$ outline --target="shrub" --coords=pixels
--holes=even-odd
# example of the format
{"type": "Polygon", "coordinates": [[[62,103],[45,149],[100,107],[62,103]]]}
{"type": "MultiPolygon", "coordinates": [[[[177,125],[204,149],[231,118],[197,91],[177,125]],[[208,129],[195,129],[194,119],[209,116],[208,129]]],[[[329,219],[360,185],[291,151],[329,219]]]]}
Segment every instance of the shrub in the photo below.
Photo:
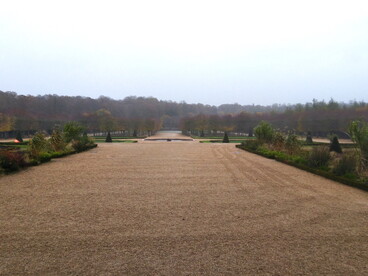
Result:
{"type": "Polygon", "coordinates": [[[29,153],[31,158],[36,159],[38,159],[41,152],[43,152],[47,151],[48,144],[46,139],[43,133],[39,132],[37,132],[31,140],[30,140],[28,148],[29,153]]]}
{"type": "Polygon", "coordinates": [[[105,142],[107,142],[111,143],[112,141],[111,135],[109,131],[105,140],[105,142]]]}
{"type": "Polygon", "coordinates": [[[357,163],[357,159],[355,155],[353,154],[345,154],[339,159],[338,160],[333,168],[333,173],[339,176],[347,175],[356,173],[357,163]]]}
{"type": "Polygon", "coordinates": [[[64,125],[64,139],[66,143],[69,143],[73,141],[71,140],[78,140],[83,132],[83,128],[79,123],[75,122],[69,122],[64,125]]]}
{"type": "Polygon", "coordinates": [[[308,157],[308,165],[315,168],[321,167],[325,167],[327,166],[330,159],[330,152],[328,147],[324,146],[317,146],[313,148],[308,157]]]}
{"type": "Polygon", "coordinates": [[[331,140],[330,146],[329,151],[330,149],[330,152],[342,153],[342,150],[340,144],[338,140],[338,137],[335,135],[334,135],[331,140]]]}
{"type": "Polygon", "coordinates": [[[16,171],[25,166],[26,166],[25,156],[23,152],[16,150],[0,150],[0,168],[2,168],[5,172],[9,172],[16,171]]]}
{"type": "Polygon", "coordinates": [[[368,125],[366,122],[358,121],[354,121],[350,124],[349,129],[349,133],[351,137],[351,138],[357,145],[360,150],[362,164],[367,165],[368,163],[368,125]]]}
{"type": "Polygon", "coordinates": [[[293,154],[299,151],[300,151],[301,147],[301,143],[298,138],[297,135],[293,134],[294,133],[289,133],[286,139],[285,143],[285,147],[289,154],[293,154]]]}
{"type": "Polygon", "coordinates": [[[84,135],[78,139],[72,141],[72,148],[77,152],[85,151],[87,149],[93,146],[94,145],[94,141],[91,139],[85,134],[86,135],[84,135]]]}
{"type": "Polygon", "coordinates": [[[65,150],[66,145],[63,138],[62,132],[57,128],[55,129],[54,129],[50,138],[50,143],[52,150],[57,151],[61,151],[65,150]]]}
{"type": "Polygon", "coordinates": [[[272,147],[277,150],[280,150],[284,148],[285,142],[285,137],[283,133],[276,131],[278,132],[274,132],[273,138],[272,141],[272,147]]]}
{"type": "Polygon", "coordinates": [[[227,132],[225,132],[222,142],[225,143],[229,143],[229,140],[227,132]]]}
{"type": "Polygon", "coordinates": [[[272,126],[268,123],[264,121],[261,121],[254,129],[254,133],[257,139],[260,143],[272,143],[272,140],[275,132],[272,126]]]}
{"type": "Polygon", "coordinates": [[[247,141],[243,141],[241,145],[243,145],[241,146],[252,151],[256,151],[257,150],[259,146],[259,142],[256,140],[245,140],[247,141]]]}
{"type": "Polygon", "coordinates": [[[38,157],[38,161],[42,163],[50,161],[52,157],[52,154],[47,152],[41,152],[38,157]]]}

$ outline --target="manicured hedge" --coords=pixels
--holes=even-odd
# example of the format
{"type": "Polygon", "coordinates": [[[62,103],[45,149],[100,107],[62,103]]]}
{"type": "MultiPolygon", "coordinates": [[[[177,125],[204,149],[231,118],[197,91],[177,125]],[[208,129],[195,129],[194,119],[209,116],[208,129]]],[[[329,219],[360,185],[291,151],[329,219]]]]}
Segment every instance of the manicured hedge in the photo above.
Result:
{"type": "Polygon", "coordinates": [[[45,152],[40,154],[37,160],[32,159],[26,162],[25,153],[23,151],[10,148],[4,148],[0,149],[0,173],[9,173],[14,172],[26,167],[35,166],[49,161],[55,158],[59,158],[97,147],[97,144],[86,146],[83,150],[79,151],[74,150],[70,151],[56,152],[45,152]]]}
{"type": "Polygon", "coordinates": [[[253,149],[246,147],[243,145],[236,145],[236,147],[255,154],[260,155],[267,158],[276,160],[283,163],[312,173],[326,178],[332,180],[351,186],[357,188],[368,191],[368,181],[361,181],[355,180],[340,176],[335,175],[331,172],[307,166],[303,158],[296,156],[291,156],[281,152],[276,151],[264,150],[253,149]]]}

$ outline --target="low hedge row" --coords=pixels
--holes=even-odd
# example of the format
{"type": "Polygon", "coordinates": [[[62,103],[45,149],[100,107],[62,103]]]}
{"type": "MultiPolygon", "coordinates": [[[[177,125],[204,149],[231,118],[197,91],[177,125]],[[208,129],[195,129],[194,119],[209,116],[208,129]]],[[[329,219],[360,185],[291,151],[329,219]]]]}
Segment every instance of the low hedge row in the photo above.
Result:
{"type": "Polygon", "coordinates": [[[368,185],[367,181],[360,181],[352,179],[347,178],[342,176],[338,176],[328,171],[310,167],[311,166],[307,166],[305,159],[299,156],[294,156],[288,155],[282,152],[268,150],[262,149],[261,150],[249,148],[242,145],[236,145],[236,147],[241,149],[267,158],[276,160],[283,163],[312,173],[326,178],[341,183],[357,188],[368,191],[368,185]]]}
{"type": "Polygon", "coordinates": [[[52,159],[59,158],[73,154],[91,149],[97,147],[97,144],[87,146],[82,150],[77,151],[75,150],[59,152],[45,152],[40,154],[37,160],[33,159],[27,161],[26,154],[24,151],[18,150],[11,148],[6,149],[4,148],[0,150],[0,174],[2,172],[7,174],[8,173],[14,172],[26,167],[35,166],[39,165],[43,163],[48,162],[52,159]]]}

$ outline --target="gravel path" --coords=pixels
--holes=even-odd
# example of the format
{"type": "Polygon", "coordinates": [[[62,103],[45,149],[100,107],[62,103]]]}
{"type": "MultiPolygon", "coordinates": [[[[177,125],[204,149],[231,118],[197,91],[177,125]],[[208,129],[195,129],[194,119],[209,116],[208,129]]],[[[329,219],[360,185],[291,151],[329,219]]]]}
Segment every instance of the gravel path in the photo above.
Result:
{"type": "Polygon", "coordinates": [[[136,144],[100,144],[98,148],[87,152],[60,159],[16,174],[0,178],[0,275],[248,275],[368,275],[368,193],[330,181],[279,163],[236,149],[233,144],[202,144],[195,142],[140,142],[136,144]]]}

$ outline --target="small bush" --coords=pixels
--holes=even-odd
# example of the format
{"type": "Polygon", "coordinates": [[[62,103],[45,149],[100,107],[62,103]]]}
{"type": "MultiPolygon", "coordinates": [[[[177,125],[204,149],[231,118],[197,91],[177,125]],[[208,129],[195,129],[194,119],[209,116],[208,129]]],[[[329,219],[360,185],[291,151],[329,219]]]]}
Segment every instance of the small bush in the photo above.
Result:
{"type": "Polygon", "coordinates": [[[39,132],[37,132],[31,140],[30,140],[28,148],[29,154],[32,159],[38,159],[40,154],[47,151],[48,144],[46,139],[43,133],[39,132]]]}
{"type": "Polygon", "coordinates": [[[0,150],[0,168],[1,168],[6,172],[10,172],[19,170],[21,168],[26,166],[25,156],[23,152],[14,150],[0,150]]]}
{"type": "Polygon", "coordinates": [[[355,155],[353,154],[345,154],[339,159],[338,160],[333,168],[333,173],[336,175],[341,176],[354,174],[356,173],[357,163],[357,159],[355,155]]]}
{"type": "Polygon", "coordinates": [[[308,160],[308,165],[312,167],[317,168],[327,167],[328,163],[330,159],[330,152],[328,147],[324,146],[317,146],[313,148],[309,155],[308,160]]]}
{"type": "Polygon", "coordinates": [[[272,147],[277,150],[280,150],[284,148],[285,144],[285,139],[286,141],[284,134],[283,134],[280,132],[275,132],[273,136],[272,143],[272,147]]]}
{"type": "Polygon", "coordinates": [[[254,129],[254,133],[257,139],[260,143],[268,143],[268,144],[272,143],[273,138],[274,136],[274,132],[275,132],[272,126],[268,123],[264,121],[261,121],[254,129]]]}
{"type": "Polygon", "coordinates": [[[56,129],[58,128],[54,129],[51,136],[49,141],[51,146],[52,150],[57,151],[61,151],[65,150],[66,145],[63,138],[62,132],[58,129],[56,129]]]}
{"type": "Polygon", "coordinates": [[[223,139],[223,141],[221,142],[225,143],[229,143],[229,140],[227,132],[225,132],[223,139]]]}
{"type": "Polygon", "coordinates": [[[349,133],[352,139],[357,145],[360,150],[361,161],[364,168],[368,165],[368,123],[363,121],[354,121],[350,124],[349,129],[349,133]]]}
{"type": "Polygon", "coordinates": [[[44,152],[40,153],[38,157],[38,161],[42,163],[50,161],[52,157],[52,154],[51,154],[47,152],[44,152]]]}
{"type": "Polygon", "coordinates": [[[86,150],[94,145],[94,141],[90,139],[87,135],[83,135],[81,138],[72,141],[72,148],[77,152],[85,151],[86,150]]]}
{"type": "Polygon", "coordinates": [[[289,133],[286,139],[285,143],[285,147],[289,154],[294,154],[299,151],[300,151],[301,147],[301,143],[298,138],[297,135],[293,134],[294,133],[289,133]]]}
{"type": "Polygon", "coordinates": [[[247,141],[243,141],[241,145],[243,145],[241,146],[252,151],[256,151],[259,146],[259,142],[256,140],[245,140],[247,141]]]}
{"type": "Polygon", "coordinates": [[[64,125],[64,139],[66,143],[69,143],[73,141],[71,140],[78,140],[81,136],[83,132],[83,128],[79,123],[75,122],[69,122],[64,125]]]}
{"type": "Polygon", "coordinates": [[[338,140],[338,137],[335,135],[334,135],[331,140],[330,147],[330,152],[342,153],[342,149],[338,140]]]}

